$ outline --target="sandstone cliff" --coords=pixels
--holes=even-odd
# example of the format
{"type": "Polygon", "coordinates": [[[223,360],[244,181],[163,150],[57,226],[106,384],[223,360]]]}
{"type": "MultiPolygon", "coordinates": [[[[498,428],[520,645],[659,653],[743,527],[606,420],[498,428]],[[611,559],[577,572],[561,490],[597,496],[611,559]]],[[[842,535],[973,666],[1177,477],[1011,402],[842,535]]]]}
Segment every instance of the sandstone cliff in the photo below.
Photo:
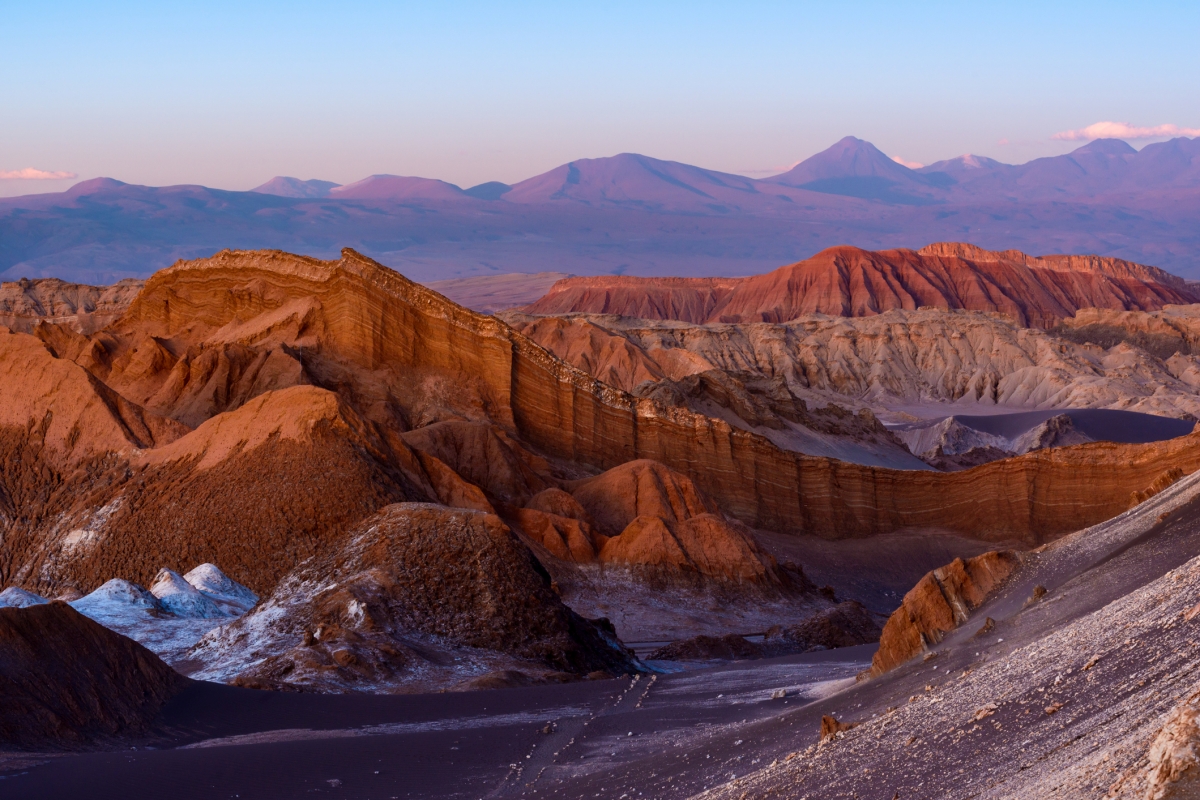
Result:
{"type": "MultiPolygon", "coordinates": [[[[573,367],[496,318],[475,314],[349,250],[340,261],[325,262],[275,252],[225,253],[198,262],[183,262],[152,277],[121,319],[89,337],[44,323],[35,336],[6,333],[0,343],[15,380],[4,382],[0,522],[5,527],[0,580],[32,589],[92,588],[116,573],[146,583],[164,566],[179,571],[203,560],[218,564],[259,593],[267,593],[297,564],[337,546],[353,524],[395,501],[440,502],[499,512],[524,529],[517,512],[549,487],[576,493],[573,483],[638,460],[654,461],[685,478],[713,504],[685,519],[654,514],[623,535],[637,518],[572,534],[569,522],[550,521],[566,555],[587,558],[587,550],[625,564],[645,559],[712,572],[727,554],[739,554],[730,575],[770,575],[747,535],[724,516],[755,528],[841,538],[927,526],[991,540],[1021,538],[1033,544],[1119,513],[1169,466],[1189,473],[1200,466],[1200,448],[1192,437],[1149,446],[1089,445],[1030,455],[951,475],[873,468],[785,451],[767,438],[706,415],[632,396],[573,367]],[[62,374],[44,387],[17,376],[62,374]]],[[[529,538],[546,543],[545,525],[529,538]]]]}

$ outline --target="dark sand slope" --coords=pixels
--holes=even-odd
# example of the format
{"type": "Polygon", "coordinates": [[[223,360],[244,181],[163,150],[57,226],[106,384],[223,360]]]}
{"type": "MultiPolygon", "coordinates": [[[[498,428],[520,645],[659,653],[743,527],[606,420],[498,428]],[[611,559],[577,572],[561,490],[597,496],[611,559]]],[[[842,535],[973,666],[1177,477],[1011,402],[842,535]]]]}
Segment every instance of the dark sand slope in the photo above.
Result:
{"type": "Polygon", "coordinates": [[[1182,481],[1132,511],[1028,555],[1019,571],[960,628],[945,637],[928,660],[918,659],[871,681],[854,682],[874,649],[866,646],[673,675],[488,692],[400,697],[322,697],[266,693],[197,684],[168,707],[161,719],[179,733],[174,749],[70,756],[5,777],[5,797],[136,796],[169,780],[177,797],[294,797],[318,792],[338,797],[695,797],[896,797],[909,798],[1099,796],[1116,783],[1118,796],[1143,797],[1147,748],[1168,715],[1200,682],[1193,643],[1200,634],[1200,621],[1186,618],[1200,596],[1200,477],[1182,481]],[[826,713],[858,725],[818,748],[821,719],[826,713]],[[1038,585],[1049,590],[1039,602],[1026,602],[1038,585]],[[975,636],[987,617],[996,621],[992,631],[975,636]]]}
{"type": "Polygon", "coordinates": [[[72,748],[128,736],[149,734],[164,703],[191,684],[144,647],[90,620],[61,601],[22,608],[0,608],[0,748],[72,748]]]}
{"type": "MultiPolygon", "coordinates": [[[[732,742],[738,730],[791,709],[828,690],[827,682],[852,683],[854,674],[869,664],[870,645],[679,674],[493,691],[408,696],[320,695],[273,693],[196,682],[166,708],[160,720],[174,735],[138,749],[75,755],[0,771],[4,798],[88,797],[101,799],[140,796],[170,785],[172,798],[293,798],[313,794],[344,798],[461,798],[537,796],[567,779],[642,768],[648,754],[670,749],[657,774],[687,794],[712,784],[731,767],[741,774],[752,759],[737,752],[710,751],[712,736],[732,742]],[[780,687],[788,691],[786,699],[770,697],[780,687]]],[[[794,729],[785,724],[770,746],[785,753],[794,729]]]]}
{"type": "Polygon", "coordinates": [[[817,749],[815,727],[807,740],[797,742],[796,755],[743,780],[733,781],[705,796],[727,798],[805,795],[879,797],[1086,797],[1144,797],[1150,782],[1148,750],[1171,711],[1194,692],[1200,677],[1196,646],[1200,623],[1193,612],[1200,588],[1200,481],[1189,479],[1116,519],[1067,538],[1031,556],[1003,590],[974,613],[972,620],[937,645],[932,659],[915,661],[841,696],[839,718],[863,724],[817,749]],[[1040,601],[1029,602],[1036,585],[1049,590],[1040,601]],[[993,630],[976,635],[988,616],[996,621],[993,630]]]}

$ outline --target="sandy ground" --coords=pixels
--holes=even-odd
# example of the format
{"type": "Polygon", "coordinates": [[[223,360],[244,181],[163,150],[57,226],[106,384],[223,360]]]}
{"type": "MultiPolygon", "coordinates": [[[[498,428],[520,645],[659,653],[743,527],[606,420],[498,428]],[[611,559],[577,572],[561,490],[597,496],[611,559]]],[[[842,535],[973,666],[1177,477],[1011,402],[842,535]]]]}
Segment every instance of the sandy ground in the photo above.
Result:
{"type": "Polygon", "coordinates": [[[315,796],[354,798],[582,797],[594,786],[626,785],[652,773],[678,797],[715,784],[730,772],[739,774],[793,747],[787,735],[767,744],[745,732],[767,721],[776,720],[847,684],[868,664],[873,648],[868,646],[760,661],[742,662],[677,674],[478,692],[402,696],[280,694],[198,683],[166,709],[167,723],[179,733],[171,741],[145,742],[121,751],[56,756],[32,765],[27,758],[0,773],[0,796],[7,798],[119,798],[166,795],[172,798],[287,798],[315,796]],[[785,698],[771,698],[782,688],[785,698]]]}

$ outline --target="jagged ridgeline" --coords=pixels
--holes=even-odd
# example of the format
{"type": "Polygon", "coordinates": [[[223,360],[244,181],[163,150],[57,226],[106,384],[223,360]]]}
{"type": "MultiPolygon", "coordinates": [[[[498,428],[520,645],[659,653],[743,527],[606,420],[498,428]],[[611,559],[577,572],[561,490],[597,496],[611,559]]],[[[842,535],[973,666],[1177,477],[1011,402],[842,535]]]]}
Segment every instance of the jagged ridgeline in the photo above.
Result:
{"type": "MultiPolygon", "coordinates": [[[[212,561],[260,593],[269,592],[284,573],[377,509],[397,501],[427,501],[491,509],[521,528],[516,512],[547,487],[576,492],[570,483],[639,459],[654,461],[692,481],[724,518],[762,529],[838,538],[874,535],[907,526],[934,526],[979,538],[1041,540],[1117,514],[1171,464],[1191,472],[1197,451],[1190,437],[1146,446],[1097,445],[1035,453],[952,475],[873,468],[785,451],[766,438],[696,412],[628,394],[569,365],[496,318],[473,313],[350,250],[332,263],[275,252],[224,252],[208,260],[180,263],[153,276],[121,317],[90,336],[51,322],[0,337],[0,367],[11,377],[2,419],[6,451],[2,512],[7,524],[4,580],[47,589],[66,583],[97,584],[116,574],[146,582],[163,566],[212,561]]],[[[604,552],[605,542],[593,537],[581,551],[604,552]]]]}

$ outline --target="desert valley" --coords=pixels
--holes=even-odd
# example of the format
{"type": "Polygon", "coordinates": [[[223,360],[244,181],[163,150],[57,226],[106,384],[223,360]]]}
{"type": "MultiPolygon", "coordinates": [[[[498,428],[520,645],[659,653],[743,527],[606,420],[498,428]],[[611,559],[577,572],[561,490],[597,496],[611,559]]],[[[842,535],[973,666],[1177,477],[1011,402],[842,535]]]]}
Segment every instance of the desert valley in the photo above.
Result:
{"type": "MultiPolygon", "coordinates": [[[[943,242],[915,251],[836,248],[765,275],[738,279],[564,278],[524,306],[483,315],[350,250],[331,262],[274,251],[226,251],[105,288],[41,279],[4,284],[0,293],[3,454],[0,499],[6,797],[82,793],[97,769],[116,787],[149,786],[169,773],[249,796],[320,790],[355,796],[794,796],[836,788],[845,795],[1042,797],[1054,789],[1132,797],[1189,769],[1200,530],[1196,526],[1200,365],[1200,289],[1157,268],[1110,258],[1040,257],[943,242]],[[1020,754],[984,768],[979,743],[1020,754]],[[261,777],[222,767],[245,759],[264,765],[261,777]]],[[[447,287],[467,305],[492,289],[482,277],[447,287]]]]}
{"type": "Polygon", "coordinates": [[[715,3],[132,3],[59,2],[0,6],[0,104],[6,111],[0,145],[0,800],[508,800],[1200,800],[1200,59],[1200,5],[1180,3],[715,3]]]}

